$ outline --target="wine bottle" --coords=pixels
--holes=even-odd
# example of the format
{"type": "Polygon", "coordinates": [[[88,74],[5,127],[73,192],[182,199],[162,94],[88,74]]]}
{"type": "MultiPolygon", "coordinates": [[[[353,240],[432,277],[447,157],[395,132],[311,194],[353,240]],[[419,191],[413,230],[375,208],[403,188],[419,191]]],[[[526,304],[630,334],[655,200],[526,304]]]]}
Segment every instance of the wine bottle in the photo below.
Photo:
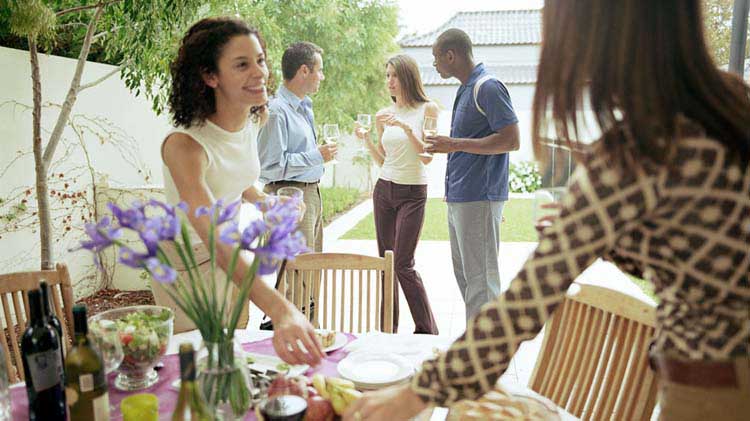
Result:
{"type": "Polygon", "coordinates": [[[22,360],[28,398],[30,421],[66,421],[66,404],[62,378],[63,374],[63,362],[61,356],[61,342],[55,329],[48,324],[43,312],[43,305],[40,290],[30,290],[28,294],[28,299],[30,315],[29,325],[22,336],[21,345],[23,356],[22,360]]]}
{"type": "Polygon", "coordinates": [[[77,420],[96,421],[109,420],[109,405],[108,388],[104,364],[100,354],[93,349],[88,337],[88,330],[85,306],[80,304],[73,307],[74,329],[75,333],[73,345],[69,351],[65,361],[66,381],[66,394],[71,420],[77,420]]]}
{"type": "Polygon", "coordinates": [[[41,293],[42,299],[43,309],[47,319],[47,321],[57,332],[61,342],[61,355],[64,362],[65,354],[65,342],[62,329],[62,325],[59,319],[51,309],[50,301],[49,288],[47,282],[42,280],[39,284],[39,288],[41,293]]]}
{"type": "Polygon", "coordinates": [[[203,396],[195,380],[196,378],[195,354],[192,344],[188,343],[180,344],[179,353],[181,376],[181,382],[178,400],[172,417],[172,421],[197,421],[195,420],[206,421],[213,420],[213,417],[209,411],[203,396]]]}

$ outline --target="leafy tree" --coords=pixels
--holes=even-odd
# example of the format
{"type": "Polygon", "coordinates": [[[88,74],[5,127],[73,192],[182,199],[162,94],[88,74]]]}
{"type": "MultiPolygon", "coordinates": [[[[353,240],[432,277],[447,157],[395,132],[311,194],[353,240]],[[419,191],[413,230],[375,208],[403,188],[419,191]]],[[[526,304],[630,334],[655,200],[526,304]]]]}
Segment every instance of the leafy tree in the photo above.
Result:
{"type": "Polygon", "coordinates": [[[62,133],[69,121],[72,109],[80,93],[97,85],[108,78],[130,67],[143,66],[143,61],[162,54],[157,43],[180,30],[193,19],[202,1],[196,0],[102,0],[86,4],[68,0],[3,0],[0,15],[2,26],[15,36],[25,38],[30,55],[33,103],[32,117],[33,123],[33,150],[35,166],[37,211],[40,227],[41,269],[53,269],[51,220],[47,179],[62,133]],[[38,51],[49,49],[57,43],[59,28],[86,28],[78,49],[78,61],[68,91],[49,138],[43,143],[41,125],[42,92],[38,51]],[[110,73],[96,80],[84,83],[81,77],[94,42],[107,38],[107,55],[127,58],[110,73]],[[134,54],[145,54],[141,58],[134,54]]]}
{"type": "MultiPolygon", "coordinates": [[[[734,0],[704,0],[703,6],[704,10],[704,20],[706,33],[707,43],[717,65],[725,65],[729,64],[732,26],[732,20],[734,0]]],[[[746,58],[750,57],[750,50],[746,50],[745,55],[746,58]]],[[[748,45],[750,45],[750,37],[748,37],[748,45]]]]}

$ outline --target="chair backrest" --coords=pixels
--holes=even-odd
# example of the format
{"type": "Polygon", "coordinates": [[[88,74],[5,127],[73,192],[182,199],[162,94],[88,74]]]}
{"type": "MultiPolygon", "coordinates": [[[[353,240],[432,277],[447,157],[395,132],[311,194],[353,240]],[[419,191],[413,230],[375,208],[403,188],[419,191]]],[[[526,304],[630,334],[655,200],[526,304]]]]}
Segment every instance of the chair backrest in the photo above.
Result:
{"type": "Polygon", "coordinates": [[[543,344],[528,386],[582,420],[649,420],[656,402],[657,386],[653,371],[649,368],[648,357],[649,344],[654,332],[655,318],[654,306],[619,292],[596,286],[574,284],[563,302],[546,325],[543,344]]]}
{"type": "Polygon", "coordinates": [[[280,292],[289,296],[296,307],[309,317],[309,301],[312,296],[315,300],[314,320],[320,328],[343,332],[366,332],[372,330],[378,330],[389,333],[393,333],[393,301],[394,281],[393,252],[387,250],[383,258],[363,255],[335,253],[315,253],[303,254],[288,262],[279,287],[280,292]],[[290,288],[290,294],[286,294],[286,288],[290,288]]]}
{"type": "Polygon", "coordinates": [[[72,311],[73,297],[70,276],[66,265],[58,263],[55,270],[49,270],[29,272],[20,272],[0,275],[0,306],[2,325],[5,331],[5,335],[0,335],[0,344],[5,352],[5,361],[10,382],[24,381],[24,375],[20,347],[20,341],[29,319],[28,291],[38,289],[40,280],[45,280],[49,286],[49,291],[52,298],[52,309],[63,326],[63,342],[67,348],[70,344],[73,327],[72,311]]]}

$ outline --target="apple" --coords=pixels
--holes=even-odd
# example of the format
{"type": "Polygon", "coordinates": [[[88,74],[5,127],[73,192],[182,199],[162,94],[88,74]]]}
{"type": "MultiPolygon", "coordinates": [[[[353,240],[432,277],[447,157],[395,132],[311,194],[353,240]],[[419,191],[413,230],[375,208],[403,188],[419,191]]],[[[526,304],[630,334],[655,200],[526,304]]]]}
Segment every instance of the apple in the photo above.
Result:
{"type": "Polygon", "coordinates": [[[306,421],[333,421],[335,416],[333,407],[329,401],[317,395],[315,396],[311,396],[307,398],[307,408],[304,419],[306,421]]]}

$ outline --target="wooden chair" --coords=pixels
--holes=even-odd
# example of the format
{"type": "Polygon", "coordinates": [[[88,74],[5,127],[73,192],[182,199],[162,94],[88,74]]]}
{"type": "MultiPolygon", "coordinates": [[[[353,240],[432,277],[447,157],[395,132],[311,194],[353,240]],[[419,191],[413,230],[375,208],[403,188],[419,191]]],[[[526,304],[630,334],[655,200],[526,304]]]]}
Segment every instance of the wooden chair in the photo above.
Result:
{"type": "Polygon", "coordinates": [[[574,284],[564,301],[546,325],[543,344],[528,386],[582,420],[649,420],[656,402],[657,383],[648,362],[649,342],[654,333],[655,311],[653,306],[622,293],[601,287],[574,284]]]}
{"type": "Polygon", "coordinates": [[[5,329],[5,335],[0,334],[0,344],[5,352],[5,361],[10,383],[24,381],[24,376],[20,346],[20,341],[29,319],[28,291],[39,288],[39,280],[44,280],[48,283],[50,293],[52,297],[52,309],[63,325],[63,340],[67,348],[70,344],[73,331],[73,321],[72,316],[73,296],[69,272],[65,264],[58,263],[55,270],[13,273],[0,275],[0,306],[4,322],[1,326],[5,329]]]}
{"type": "Polygon", "coordinates": [[[286,295],[286,287],[291,290],[291,300],[298,309],[309,316],[308,302],[311,297],[315,297],[315,322],[320,328],[343,332],[366,332],[374,329],[389,333],[393,333],[393,310],[394,272],[392,251],[386,251],[384,258],[353,254],[327,253],[311,253],[297,256],[295,260],[288,262],[279,289],[282,295],[286,295]],[[381,305],[383,310],[381,319],[381,305]]]}

